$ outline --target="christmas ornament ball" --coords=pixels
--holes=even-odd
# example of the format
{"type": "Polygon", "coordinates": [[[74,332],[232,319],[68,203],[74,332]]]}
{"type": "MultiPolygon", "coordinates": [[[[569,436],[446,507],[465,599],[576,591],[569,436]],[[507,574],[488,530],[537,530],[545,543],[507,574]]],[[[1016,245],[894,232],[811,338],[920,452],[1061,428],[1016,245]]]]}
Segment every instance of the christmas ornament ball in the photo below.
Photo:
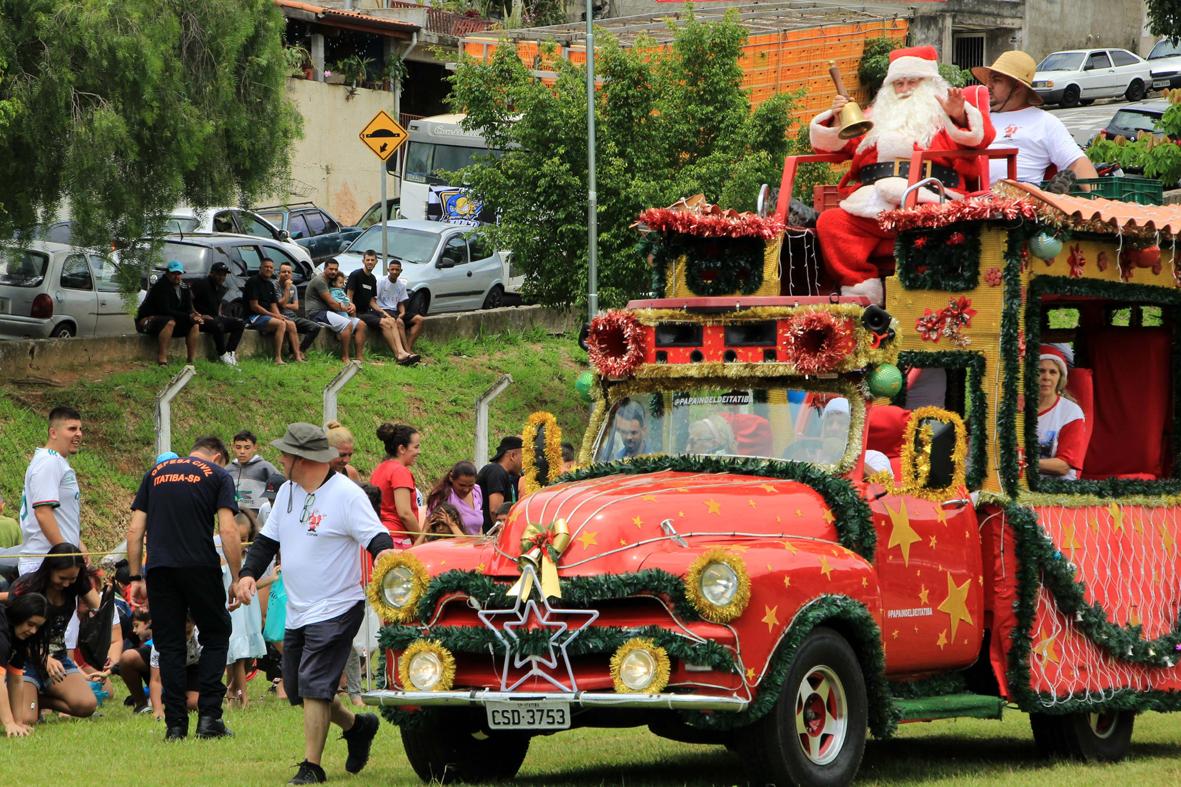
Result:
{"type": "Polygon", "coordinates": [[[892,398],[901,391],[903,383],[903,376],[898,367],[892,364],[878,364],[870,373],[867,380],[870,392],[876,397],[892,398]]]}
{"type": "Polygon", "coordinates": [[[1044,260],[1053,260],[1061,251],[1063,246],[1062,241],[1050,234],[1042,232],[1038,234],[1029,240],[1029,250],[1032,255],[1044,260]]]}
{"type": "Polygon", "coordinates": [[[593,373],[589,371],[583,371],[576,379],[574,385],[576,391],[584,402],[590,403],[591,399],[591,392],[593,387],[594,377],[593,373]]]}

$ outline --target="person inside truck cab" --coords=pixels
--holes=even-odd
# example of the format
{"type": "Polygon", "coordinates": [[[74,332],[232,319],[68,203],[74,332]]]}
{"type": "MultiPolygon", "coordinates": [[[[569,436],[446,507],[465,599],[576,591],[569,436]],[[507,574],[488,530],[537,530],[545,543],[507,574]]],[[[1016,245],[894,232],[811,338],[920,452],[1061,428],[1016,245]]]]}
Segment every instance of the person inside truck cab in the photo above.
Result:
{"type": "Polygon", "coordinates": [[[1038,469],[1042,477],[1076,481],[1086,453],[1086,438],[1084,430],[1084,415],[1082,409],[1065,394],[1068,372],[1068,360],[1064,351],[1057,346],[1043,345],[1039,348],[1038,375],[1038,424],[1037,431],[1039,448],[1038,469]]]}
{"type": "MultiPolygon", "coordinates": [[[[998,133],[989,148],[1017,148],[1017,180],[1039,184],[1057,171],[1071,170],[1078,178],[1098,178],[1096,170],[1059,118],[1041,109],[1042,100],[1031,85],[1037,67],[1032,57],[1023,51],[1015,50],[1002,53],[990,67],[979,66],[972,69],[973,76],[989,89],[992,124],[998,133]]],[[[990,161],[990,181],[995,182],[1008,175],[1004,158],[990,161]]]]}
{"type": "Polygon", "coordinates": [[[688,435],[685,451],[690,454],[711,455],[736,455],[736,443],[734,434],[726,420],[720,415],[716,414],[696,421],[689,426],[688,435]]]}
{"type": "Polygon", "coordinates": [[[614,421],[616,433],[619,439],[620,446],[611,459],[626,459],[645,453],[648,430],[646,414],[642,405],[634,400],[628,400],[621,404],[616,414],[614,421]]]}

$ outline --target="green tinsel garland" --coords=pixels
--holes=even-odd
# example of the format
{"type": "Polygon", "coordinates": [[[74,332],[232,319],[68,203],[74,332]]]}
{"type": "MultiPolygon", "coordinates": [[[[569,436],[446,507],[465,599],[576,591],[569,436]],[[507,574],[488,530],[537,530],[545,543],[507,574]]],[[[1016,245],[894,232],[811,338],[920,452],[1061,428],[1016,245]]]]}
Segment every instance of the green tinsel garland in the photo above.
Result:
{"type": "MultiPolygon", "coordinates": [[[[970,438],[968,468],[966,482],[969,489],[975,490],[980,488],[987,470],[987,452],[986,425],[987,405],[982,385],[985,371],[985,357],[973,351],[903,351],[899,357],[898,365],[904,376],[910,368],[966,369],[969,403],[966,421],[970,438]]],[[[894,403],[905,406],[905,385],[894,403]]]]}
{"type": "Polygon", "coordinates": [[[799,612],[774,654],[759,686],[757,696],[744,711],[737,713],[718,713],[684,712],[685,719],[691,725],[708,729],[733,729],[749,725],[767,714],[782,696],[783,686],[798,650],[816,626],[823,625],[837,629],[844,635],[858,656],[865,675],[868,703],[868,720],[871,731],[877,738],[889,738],[896,728],[900,715],[894,704],[890,689],[885,677],[885,663],[880,630],[870,614],[861,604],[846,596],[819,596],[799,612]]]}
{"type": "MultiPolygon", "coordinates": [[[[1063,277],[1038,276],[1033,279],[1028,288],[1025,313],[1026,337],[1026,369],[1037,369],[1043,294],[1097,297],[1117,303],[1159,304],[1175,326],[1181,314],[1181,294],[1176,289],[1125,283],[1063,277]]],[[[1134,495],[1161,495],[1181,493],[1181,480],[1092,479],[1068,480],[1042,478],[1036,462],[1030,459],[1026,474],[1029,487],[1032,491],[1056,494],[1086,494],[1106,498],[1116,498],[1134,495]]],[[[1038,457],[1037,418],[1026,417],[1024,439],[1027,457],[1038,457]]],[[[1173,436],[1181,435],[1181,386],[1173,385],[1173,436]]],[[[1032,373],[1025,378],[1025,402],[1036,403],[1038,399],[1038,377],[1032,373]]],[[[1171,344],[1172,366],[1174,370],[1181,368],[1181,331],[1174,330],[1171,344]]],[[[1176,469],[1181,468],[1181,440],[1173,439],[1173,458],[1165,463],[1176,469]]]]}
{"type": "Polygon", "coordinates": [[[653,255],[653,287],[662,293],[665,288],[668,264],[684,255],[686,284],[693,293],[700,296],[719,296],[737,293],[747,295],[755,292],[762,286],[765,249],[765,242],[759,238],[701,238],[674,233],[662,233],[658,239],[646,240],[640,250],[644,255],[653,255]],[[703,256],[700,249],[707,244],[716,244],[725,252],[720,256],[703,256]],[[708,269],[716,275],[707,281],[702,274],[708,269]]]}
{"type": "Polygon", "coordinates": [[[905,289],[961,292],[974,290],[978,286],[981,222],[965,222],[934,230],[909,231],[900,233],[895,246],[898,279],[905,289]],[[959,244],[952,244],[949,239],[956,232],[964,238],[959,244]],[[923,239],[919,248],[914,245],[919,238],[923,239]]]}
{"type": "MultiPolygon", "coordinates": [[[[670,599],[679,618],[685,621],[698,621],[700,617],[685,595],[683,582],[681,578],[659,569],[645,569],[637,572],[573,577],[560,579],[563,603],[575,607],[591,607],[594,602],[633,597],[642,594],[658,595],[670,599]]],[[[512,607],[514,602],[507,592],[510,584],[497,582],[489,577],[474,571],[452,570],[441,574],[432,579],[417,606],[417,620],[429,621],[433,616],[439,600],[448,593],[460,592],[480,602],[482,608],[501,609],[512,607]]]]}
{"type": "Polygon", "coordinates": [[[672,457],[662,456],[646,456],[624,461],[596,464],[560,476],[556,482],[588,480],[616,474],[631,475],[670,471],[696,473],[730,473],[796,481],[811,487],[821,495],[833,513],[840,543],[870,561],[874,560],[876,537],[869,507],[848,480],[832,475],[809,464],[779,460],[699,456],[672,457]]]}
{"type": "Polygon", "coordinates": [[[1022,249],[1028,238],[1040,231],[1038,224],[1023,224],[1009,230],[1004,255],[1003,285],[1004,289],[1000,338],[1003,378],[1011,383],[1003,387],[997,410],[997,432],[1000,484],[1007,495],[1018,494],[1019,466],[1016,435],[1017,387],[1010,382],[1019,378],[1021,360],[1019,346],[1019,334],[1021,327],[1022,279],[1022,249]]]}

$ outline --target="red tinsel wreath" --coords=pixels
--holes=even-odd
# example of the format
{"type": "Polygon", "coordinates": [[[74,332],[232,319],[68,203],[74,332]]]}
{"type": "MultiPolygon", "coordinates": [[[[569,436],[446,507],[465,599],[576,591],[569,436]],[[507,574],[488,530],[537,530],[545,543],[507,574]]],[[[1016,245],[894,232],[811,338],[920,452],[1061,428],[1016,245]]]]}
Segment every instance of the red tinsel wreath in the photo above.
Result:
{"type": "Polygon", "coordinates": [[[1034,204],[1028,200],[1014,198],[993,194],[987,194],[941,204],[929,203],[910,208],[892,210],[881,213],[878,218],[879,225],[886,231],[895,232],[917,229],[934,229],[965,221],[995,220],[999,219],[1010,220],[1021,218],[1032,221],[1037,219],[1039,214],[1034,204]]]}
{"type": "Polygon", "coordinates": [[[792,320],[787,331],[786,346],[788,359],[800,374],[809,375],[824,373],[834,370],[854,349],[855,341],[854,328],[851,320],[838,317],[827,311],[816,311],[802,314],[792,320]]]}
{"type": "Polygon", "coordinates": [[[634,315],[624,311],[611,311],[593,318],[588,330],[587,344],[590,361],[603,376],[614,379],[630,377],[644,360],[645,350],[644,329],[634,315]]]}
{"type": "Polygon", "coordinates": [[[784,230],[784,222],[773,215],[764,217],[751,213],[741,213],[731,210],[723,211],[712,206],[706,206],[710,212],[667,208],[651,208],[644,211],[638,216],[638,221],[652,231],[667,233],[678,233],[699,237],[720,237],[735,238],[752,237],[769,241],[784,230]]]}

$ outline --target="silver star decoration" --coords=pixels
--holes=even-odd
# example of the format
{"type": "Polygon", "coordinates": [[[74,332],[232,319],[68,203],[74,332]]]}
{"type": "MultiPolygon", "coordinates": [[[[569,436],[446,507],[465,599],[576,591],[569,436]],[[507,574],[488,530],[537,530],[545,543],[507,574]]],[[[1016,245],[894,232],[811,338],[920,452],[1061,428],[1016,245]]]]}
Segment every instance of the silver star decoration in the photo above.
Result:
{"type": "Polygon", "coordinates": [[[577,636],[599,617],[598,610],[555,609],[540,590],[540,582],[533,568],[527,565],[521,575],[532,574],[531,596],[525,602],[518,598],[513,608],[506,610],[480,610],[477,614],[482,622],[505,648],[505,656],[501,673],[501,691],[513,691],[533,677],[542,679],[561,691],[572,693],[577,691],[577,685],[567,649],[577,636]],[[519,640],[517,633],[521,629],[545,629],[552,632],[547,643],[547,652],[542,655],[523,655],[518,652],[517,644],[519,640]]]}

